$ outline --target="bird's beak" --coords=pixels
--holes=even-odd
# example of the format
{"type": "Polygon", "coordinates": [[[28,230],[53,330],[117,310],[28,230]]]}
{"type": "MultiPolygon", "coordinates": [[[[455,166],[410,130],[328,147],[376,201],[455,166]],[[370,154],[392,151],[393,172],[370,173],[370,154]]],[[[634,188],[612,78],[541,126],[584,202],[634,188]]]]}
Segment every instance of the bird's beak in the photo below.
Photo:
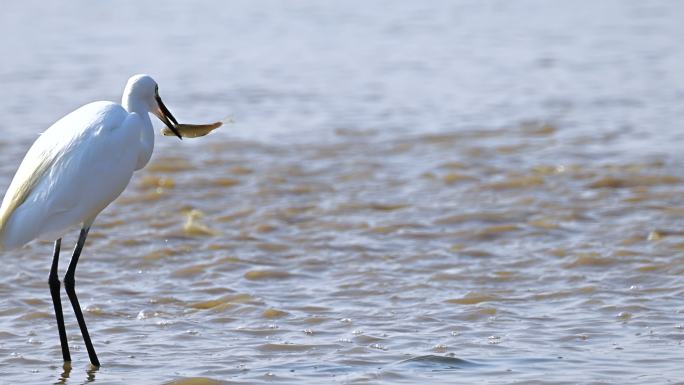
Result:
{"type": "Polygon", "coordinates": [[[171,113],[162,101],[158,93],[155,96],[158,108],[152,112],[175,134],[178,138],[182,140],[182,137],[176,127],[178,123],[171,113]]]}

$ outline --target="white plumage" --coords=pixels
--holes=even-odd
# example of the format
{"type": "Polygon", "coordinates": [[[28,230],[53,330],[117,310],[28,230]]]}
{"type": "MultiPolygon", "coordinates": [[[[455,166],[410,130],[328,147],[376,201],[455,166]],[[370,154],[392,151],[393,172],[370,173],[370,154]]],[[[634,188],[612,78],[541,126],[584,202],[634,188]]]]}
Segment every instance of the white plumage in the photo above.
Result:
{"type": "Polygon", "coordinates": [[[94,102],[80,108],[61,119],[44,132],[33,144],[20,166],[5,196],[0,212],[4,213],[14,196],[20,192],[21,187],[38,169],[41,174],[28,193],[23,203],[12,212],[2,230],[2,243],[6,249],[16,248],[38,237],[60,238],[65,230],[81,223],[89,227],[97,215],[125,189],[135,169],[139,147],[140,133],[144,126],[137,114],[130,114],[120,105],[107,102],[94,102]],[[40,170],[42,161],[46,163],[44,170],[40,170]]]}
{"type": "Polygon", "coordinates": [[[129,79],[122,98],[122,105],[109,102],[93,102],[73,111],[49,127],[33,144],[23,160],[6,193],[0,208],[0,249],[13,249],[39,237],[53,240],[61,237],[67,229],[80,224],[85,228],[90,227],[96,216],[125,189],[134,171],[143,167],[150,159],[154,143],[154,132],[148,113],[153,112],[163,120],[166,116],[157,102],[156,82],[148,75],[136,75],[129,79]]]}
{"type": "Polygon", "coordinates": [[[62,118],[50,127],[34,142],[21,163],[5,195],[0,208],[0,250],[16,248],[38,237],[56,239],[49,281],[64,361],[71,361],[61,304],[58,271],[61,238],[69,228],[81,224],[81,232],[64,279],[64,284],[79,325],[91,363],[96,366],[100,364],[89,334],[75,290],[75,270],[90,228],[97,215],[126,189],[134,171],[148,164],[154,145],[154,132],[148,113],[156,114],[174,134],[181,138],[176,121],[160,99],[156,82],[148,75],[135,75],[129,79],[124,90],[121,105],[109,102],[96,102],[85,105],[62,118]]]}

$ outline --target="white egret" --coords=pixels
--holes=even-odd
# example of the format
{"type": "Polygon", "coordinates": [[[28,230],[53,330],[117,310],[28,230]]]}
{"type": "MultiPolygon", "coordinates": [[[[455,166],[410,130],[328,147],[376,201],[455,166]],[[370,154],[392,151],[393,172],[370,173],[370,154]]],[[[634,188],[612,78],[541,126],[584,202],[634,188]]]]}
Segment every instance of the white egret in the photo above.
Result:
{"type": "Polygon", "coordinates": [[[71,361],[65,329],[60,298],[60,282],[57,275],[61,238],[70,227],[81,225],[80,235],[64,278],[64,285],[78,322],[91,363],[96,366],[100,364],[92,344],[75,291],[75,270],[89,230],[97,215],[123,192],[135,171],[144,167],[150,159],[154,145],[154,133],[149,113],[153,113],[177,136],[182,139],[177,121],[165,106],[159,96],[157,83],[148,75],[135,75],[128,80],[124,90],[121,104],[100,101],[88,104],[63,117],[46,130],[33,144],[22,161],[0,205],[0,249],[14,249],[36,238],[55,239],[53,258],[48,281],[55,311],[64,361],[71,361]]]}

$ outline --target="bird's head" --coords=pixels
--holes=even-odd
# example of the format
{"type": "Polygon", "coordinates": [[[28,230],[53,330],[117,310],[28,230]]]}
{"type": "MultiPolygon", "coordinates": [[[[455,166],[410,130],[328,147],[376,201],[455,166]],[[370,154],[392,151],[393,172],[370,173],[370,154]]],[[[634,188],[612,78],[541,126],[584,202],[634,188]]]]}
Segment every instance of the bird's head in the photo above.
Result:
{"type": "Polygon", "coordinates": [[[159,118],[181,141],[182,137],[177,128],[178,122],[164,104],[158,92],[158,85],[154,79],[148,75],[140,74],[131,77],[127,83],[124,91],[124,95],[128,95],[148,105],[149,111],[159,118]]]}

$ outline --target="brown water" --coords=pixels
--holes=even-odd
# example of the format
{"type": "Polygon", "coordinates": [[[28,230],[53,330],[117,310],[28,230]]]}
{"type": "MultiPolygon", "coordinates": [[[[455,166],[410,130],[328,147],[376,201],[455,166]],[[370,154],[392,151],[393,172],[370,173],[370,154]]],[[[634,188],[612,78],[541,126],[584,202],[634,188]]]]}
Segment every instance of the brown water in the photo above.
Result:
{"type": "Polygon", "coordinates": [[[104,3],[62,5],[12,4],[0,16],[3,57],[0,78],[6,98],[0,103],[0,185],[4,189],[34,136],[58,117],[89,100],[118,98],[127,75],[144,70],[156,76],[166,103],[182,122],[209,122],[229,114],[235,122],[206,137],[182,142],[160,136],[153,162],[135,176],[126,192],[97,219],[79,265],[77,287],[102,368],[90,368],[74,316],[65,308],[73,365],[63,368],[47,281],[52,245],[38,242],[0,256],[0,383],[118,384],[403,383],[647,384],[680,382],[684,374],[684,159],[682,155],[684,104],[682,5],[672,2],[581,2],[563,6],[544,2],[398,2],[356,3],[204,2],[199,7],[172,0],[164,7],[124,2],[113,17],[104,3]]]}

